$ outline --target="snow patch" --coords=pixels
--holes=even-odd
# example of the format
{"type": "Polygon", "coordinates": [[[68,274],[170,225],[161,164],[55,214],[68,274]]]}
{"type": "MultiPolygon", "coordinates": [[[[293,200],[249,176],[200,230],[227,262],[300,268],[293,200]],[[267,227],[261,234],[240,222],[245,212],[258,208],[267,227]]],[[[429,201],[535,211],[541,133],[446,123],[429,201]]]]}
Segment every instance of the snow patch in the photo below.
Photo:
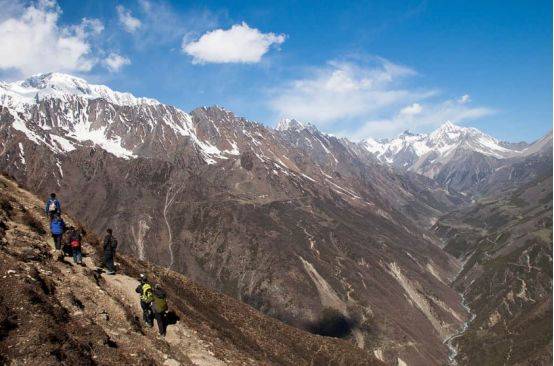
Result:
{"type": "Polygon", "coordinates": [[[20,159],[21,163],[25,166],[26,164],[24,148],[22,143],[19,143],[18,145],[20,153],[20,159]]]}
{"type": "Polygon", "coordinates": [[[74,125],[74,129],[70,134],[70,136],[81,142],[90,141],[99,146],[108,152],[118,157],[126,159],[137,157],[132,152],[121,145],[121,137],[108,138],[106,135],[106,127],[104,126],[98,129],[92,129],[89,123],[83,121],[74,125]]]}
{"type": "Polygon", "coordinates": [[[408,364],[400,358],[398,356],[397,361],[397,366],[408,366],[408,364]]]}

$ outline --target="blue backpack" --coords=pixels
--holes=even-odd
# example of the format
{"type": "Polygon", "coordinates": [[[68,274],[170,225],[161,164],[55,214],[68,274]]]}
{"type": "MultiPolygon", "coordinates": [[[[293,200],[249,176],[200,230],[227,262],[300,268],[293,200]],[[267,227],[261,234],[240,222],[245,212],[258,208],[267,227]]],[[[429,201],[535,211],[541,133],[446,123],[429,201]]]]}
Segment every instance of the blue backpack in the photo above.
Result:
{"type": "Polygon", "coordinates": [[[51,233],[55,235],[59,235],[63,234],[65,225],[62,219],[55,219],[50,223],[51,233]]]}

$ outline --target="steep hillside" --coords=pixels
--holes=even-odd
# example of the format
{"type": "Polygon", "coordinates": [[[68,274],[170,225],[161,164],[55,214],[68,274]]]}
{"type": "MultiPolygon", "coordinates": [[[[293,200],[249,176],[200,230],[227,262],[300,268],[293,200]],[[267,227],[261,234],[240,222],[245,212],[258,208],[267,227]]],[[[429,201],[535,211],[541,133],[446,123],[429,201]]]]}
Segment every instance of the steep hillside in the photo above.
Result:
{"type": "Polygon", "coordinates": [[[15,176],[22,185],[42,196],[56,190],[65,208],[98,233],[111,225],[121,240],[121,251],[183,273],[201,284],[233,296],[274,317],[302,329],[312,330],[330,308],[358,326],[344,336],[360,347],[376,348],[382,360],[410,359],[413,365],[442,364],[448,359],[448,348],[442,342],[457,331],[467,316],[457,293],[447,285],[459,270],[460,263],[441,250],[440,241],[426,230],[444,213],[469,199],[448,191],[426,177],[401,173],[380,163],[357,144],[324,134],[308,125],[288,124],[276,130],[241,118],[219,107],[200,108],[188,113],[153,101],[115,92],[67,75],[45,74],[21,82],[2,85],[4,96],[0,110],[0,168],[15,176]]]}
{"type": "MultiPolygon", "coordinates": [[[[75,266],[68,259],[60,260],[53,256],[51,240],[44,230],[47,224],[42,211],[42,202],[4,177],[0,177],[0,290],[0,363],[40,365],[68,364],[75,365],[273,365],[382,365],[372,355],[342,340],[313,335],[280,323],[231,298],[199,286],[180,274],[124,256],[119,256],[119,273],[113,277],[97,273],[94,264],[98,262],[96,238],[89,234],[86,239],[91,243],[84,245],[86,267],[75,266]],[[139,320],[141,315],[137,295],[133,292],[138,283],[135,279],[139,273],[147,273],[152,282],[160,283],[168,292],[170,309],[175,313],[166,338],[158,337],[155,330],[147,327],[139,320]]],[[[69,224],[76,225],[74,221],[66,218],[69,224]]]]}
{"type": "Polygon", "coordinates": [[[453,284],[464,295],[465,301],[474,315],[466,331],[450,340],[450,344],[457,350],[457,361],[462,365],[484,364],[489,365],[548,365],[552,362],[552,171],[545,176],[538,177],[533,181],[498,197],[478,200],[474,205],[451,213],[441,218],[434,228],[446,241],[445,250],[464,261],[464,269],[453,284]]]}

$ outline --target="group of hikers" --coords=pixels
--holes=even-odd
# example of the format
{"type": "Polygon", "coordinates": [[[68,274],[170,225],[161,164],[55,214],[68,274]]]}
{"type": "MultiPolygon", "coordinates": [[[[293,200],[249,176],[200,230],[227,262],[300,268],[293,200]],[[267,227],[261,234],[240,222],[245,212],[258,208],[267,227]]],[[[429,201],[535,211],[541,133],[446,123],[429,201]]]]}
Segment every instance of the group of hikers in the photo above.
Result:
{"type": "MultiPolygon", "coordinates": [[[[46,203],[45,211],[50,220],[50,227],[55,249],[62,258],[66,255],[71,255],[75,264],[83,266],[82,253],[82,246],[83,238],[85,234],[83,229],[66,226],[61,214],[61,202],[56,197],[56,193],[52,193],[46,203]],[[64,235],[66,239],[64,242],[64,235]]],[[[152,328],[154,319],[156,320],[160,334],[165,337],[167,324],[167,308],[166,295],[159,284],[153,286],[149,283],[145,274],[140,274],[139,280],[140,284],[135,290],[140,296],[140,303],[143,313],[143,320],[152,328]]],[[[102,267],[106,267],[106,274],[111,275],[115,275],[116,271],[114,260],[118,243],[113,234],[113,230],[108,227],[103,242],[103,247],[102,267]]]]}
{"type": "Polygon", "coordinates": [[[74,263],[81,265],[83,265],[81,248],[83,237],[83,230],[79,228],[67,227],[61,216],[61,203],[56,197],[55,193],[52,193],[46,203],[45,210],[50,219],[50,229],[54,242],[54,246],[57,251],[59,251],[62,257],[66,254],[72,255],[74,263]],[[64,244],[64,233],[67,240],[64,244]]]}
{"type": "MultiPolygon", "coordinates": [[[[74,263],[83,265],[82,258],[82,242],[85,231],[81,228],[68,227],[62,218],[61,213],[61,203],[56,197],[56,193],[52,193],[46,203],[45,210],[50,219],[50,228],[54,243],[54,247],[59,252],[62,257],[66,254],[73,256],[74,263]],[[65,235],[66,241],[63,240],[65,235]]],[[[108,228],[103,243],[103,266],[107,269],[106,273],[109,275],[114,275],[115,271],[114,258],[118,242],[113,235],[112,229],[108,228]]]]}

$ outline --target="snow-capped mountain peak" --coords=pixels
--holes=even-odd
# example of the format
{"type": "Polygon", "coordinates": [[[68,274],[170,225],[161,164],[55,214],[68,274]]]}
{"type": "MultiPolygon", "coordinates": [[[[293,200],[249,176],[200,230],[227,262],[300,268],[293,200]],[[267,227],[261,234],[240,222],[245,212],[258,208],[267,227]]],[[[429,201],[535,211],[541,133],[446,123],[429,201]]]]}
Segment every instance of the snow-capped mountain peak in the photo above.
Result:
{"type": "Polygon", "coordinates": [[[304,124],[301,123],[295,119],[283,118],[277,123],[276,130],[280,131],[295,130],[299,130],[305,128],[304,124]]]}
{"type": "Polygon", "coordinates": [[[513,156],[518,152],[509,149],[496,139],[475,128],[459,126],[447,121],[429,134],[416,134],[406,131],[394,139],[376,141],[370,138],[361,143],[364,148],[375,155],[379,160],[407,169],[419,170],[425,160],[428,164],[430,160],[443,162],[456,151],[470,151],[499,159],[513,156]]]}
{"type": "Polygon", "coordinates": [[[104,99],[113,104],[131,106],[143,104],[155,105],[160,104],[157,100],[146,98],[138,98],[129,93],[125,93],[114,91],[107,86],[101,85],[89,84],[86,80],[67,74],[54,72],[34,75],[24,80],[8,83],[4,82],[0,82],[0,105],[4,105],[15,109],[22,110],[25,105],[30,105],[35,104],[42,100],[50,98],[61,99],[66,99],[74,97],[80,97],[88,99],[104,99]]]}
{"type": "Polygon", "coordinates": [[[297,131],[306,130],[312,133],[317,133],[319,131],[316,126],[310,123],[304,123],[297,120],[296,119],[282,118],[278,123],[275,129],[278,131],[297,131]]]}
{"type": "Polygon", "coordinates": [[[459,126],[452,123],[451,121],[447,120],[437,129],[437,131],[452,132],[461,131],[459,130],[464,130],[464,127],[459,126]]]}

